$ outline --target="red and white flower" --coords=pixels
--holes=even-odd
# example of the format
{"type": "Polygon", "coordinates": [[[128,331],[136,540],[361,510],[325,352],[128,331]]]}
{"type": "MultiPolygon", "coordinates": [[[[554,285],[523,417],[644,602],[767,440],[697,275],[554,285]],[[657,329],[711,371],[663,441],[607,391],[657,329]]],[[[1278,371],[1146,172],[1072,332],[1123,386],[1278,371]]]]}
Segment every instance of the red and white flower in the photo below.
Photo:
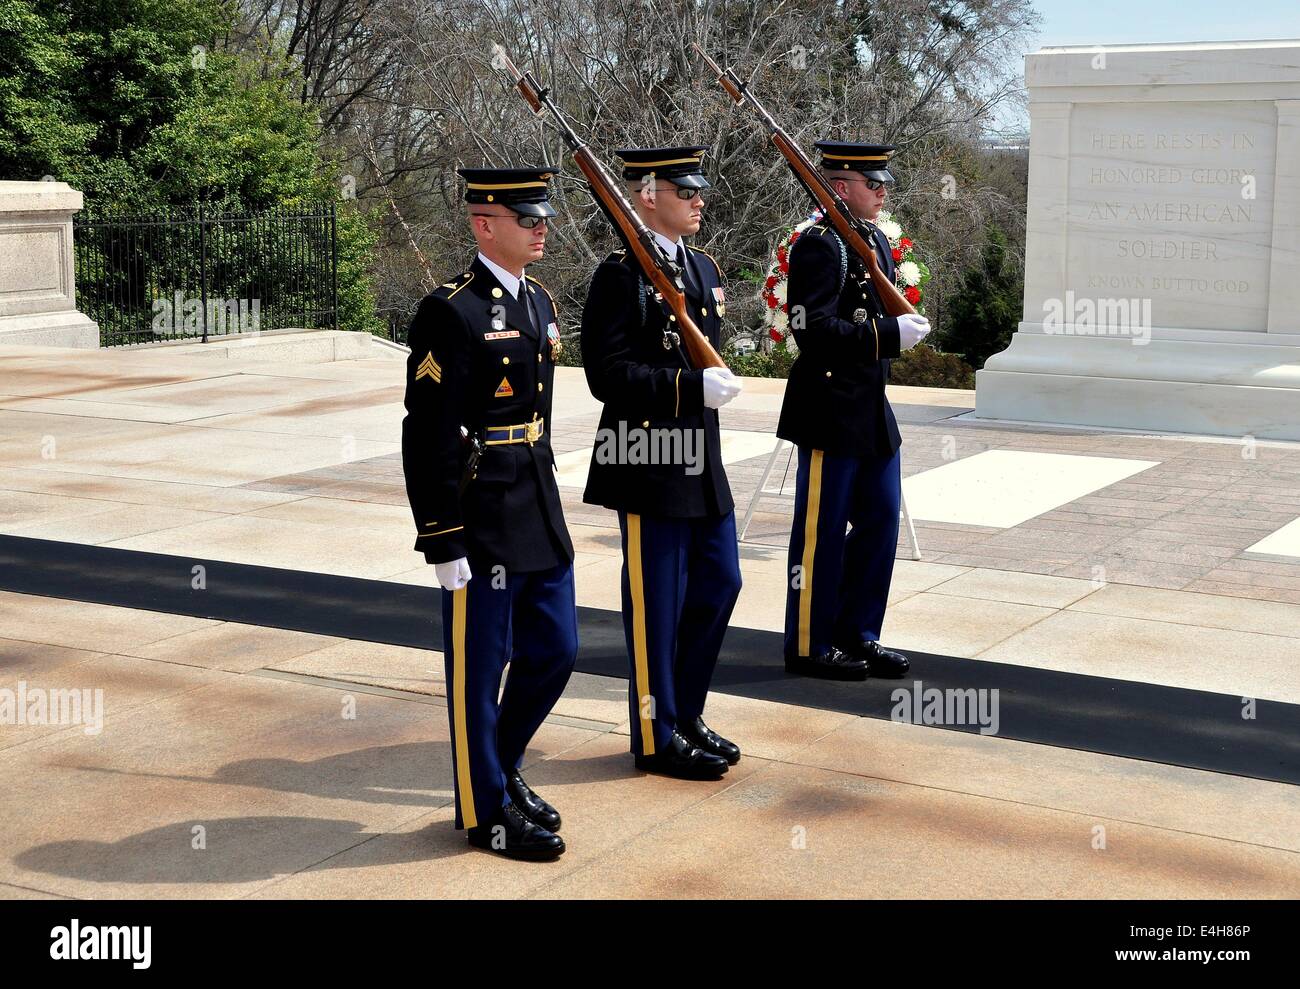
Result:
{"type": "MultiPolygon", "coordinates": [[[[790,334],[787,289],[790,249],[799,237],[822,219],[823,211],[819,208],[793,228],[778,244],[761,289],[761,296],[767,316],[768,337],[773,345],[785,344],[795,350],[796,344],[790,334]]],[[[902,228],[889,212],[882,210],[874,223],[887,238],[895,265],[895,283],[910,303],[922,312],[921,302],[924,286],[931,276],[928,268],[916,253],[913,241],[903,235],[902,228]]]]}

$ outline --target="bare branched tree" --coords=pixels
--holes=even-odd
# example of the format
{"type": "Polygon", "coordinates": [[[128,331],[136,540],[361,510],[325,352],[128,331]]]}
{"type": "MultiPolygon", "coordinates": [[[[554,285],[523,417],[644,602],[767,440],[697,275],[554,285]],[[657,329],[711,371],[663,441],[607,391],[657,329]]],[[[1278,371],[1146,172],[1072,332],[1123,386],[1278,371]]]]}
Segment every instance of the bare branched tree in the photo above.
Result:
{"type": "Polygon", "coordinates": [[[324,130],[355,173],[357,194],[383,206],[381,308],[409,311],[429,283],[421,252],[440,279],[458,272],[471,256],[455,169],[462,165],[551,163],[562,166],[554,196],[559,210],[540,275],[559,299],[571,332],[594,266],[617,244],[554,128],[531,113],[492,60],[497,43],[538,77],[577,131],[614,167],[614,149],[626,146],[707,144],[711,191],[697,245],[718,257],[731,283],[733,328],[758,329],[762,315],[756,285],[778,239],[812,207],[748,111],[734,106],[689,48],[696,41],[743,76],[792,135],[806,146],[821,137],[885,141],[899,145],[895,170],[900,180],[890,203],[933,271],[926,311],[942,325],[943,298],[983,245],[985,225],[995,221],[1022,243],[1023,185],[983,143],[994,122],[1022,97],[1019,59],[1036,19],[1029,0],[776,0],[764,5],[723,0],[635,0],[622,6],[586,0],[246,0],[244,39],[302,76],[304,98],[320,103],[324,130]]]}

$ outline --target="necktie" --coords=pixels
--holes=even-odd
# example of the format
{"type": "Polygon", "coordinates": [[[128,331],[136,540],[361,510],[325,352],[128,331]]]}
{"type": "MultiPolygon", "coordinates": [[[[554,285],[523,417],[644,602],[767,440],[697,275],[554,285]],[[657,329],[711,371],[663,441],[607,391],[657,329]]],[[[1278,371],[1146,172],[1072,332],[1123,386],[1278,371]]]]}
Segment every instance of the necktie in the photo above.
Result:
{"type": "Polygon", "coordinates": [[[700,294],[700,288],[688,261],[684,246],[679,245],[677,251],[677,261],[683,272],[684,285],[688,293],[698,298],[700,294]]]}
{"type": "Polygon", "coordinates": [[[530,327],[536,332],[538,329],[537,320],[530,301],[525,281],[521,280],[519,286],[517,298],[527,315],[530,327]]]}

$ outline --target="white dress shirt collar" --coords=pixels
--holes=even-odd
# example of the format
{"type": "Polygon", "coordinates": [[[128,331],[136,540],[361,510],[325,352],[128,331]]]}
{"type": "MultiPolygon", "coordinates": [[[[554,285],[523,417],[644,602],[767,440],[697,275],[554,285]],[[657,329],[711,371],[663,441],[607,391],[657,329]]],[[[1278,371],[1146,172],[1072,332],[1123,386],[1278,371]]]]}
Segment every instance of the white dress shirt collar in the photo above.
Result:
{"type": "Polygon", "coordinates": [[[506,292],[514,298],[518,298],[519,288],[521,278],[509,272],[488,258],[480,252],[477,257],[493,274],[506,292]]]}
{"type": "Polygon", "coordinates": [[[674,242],[660,232],[652,230],[656,241],[667,254],[670,258],[677,259],[679,247],[684,249],[683,241],[680,237],[674,242]]]}

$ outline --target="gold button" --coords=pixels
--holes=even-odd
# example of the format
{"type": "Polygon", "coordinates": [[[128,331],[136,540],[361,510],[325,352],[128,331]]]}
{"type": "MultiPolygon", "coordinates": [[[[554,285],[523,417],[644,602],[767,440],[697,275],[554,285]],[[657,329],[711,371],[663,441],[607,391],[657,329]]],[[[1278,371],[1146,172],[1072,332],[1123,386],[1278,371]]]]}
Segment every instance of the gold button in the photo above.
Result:
{"type": "Polygon", "coordinates": [[[498,287],[494,287],[491,291],[491,295],[495,298],[501,298],[503,295],[503,290],[498,287]]]}
{"type": "Polygon", "coordinates": [[[537,362],[540,363],[542,362],[542,356],[539,352],[537,355],[537,362]]]}
{"type": "MultiPolygon", "coordinates": [[[[490,194],[486,196],[486,198],[489,203],[494,201],[494,196],[490,194]]],[[[848,168],[847,164],[845,167],[848,168]]]]}
{"type": "Polygon", "coordinates": [[[542,382],[538,382],[537,387],[537,388],[539,392],[544,390],[544,385],[542,382]]]}
{"type": "Polygon", "coordinates": [[[675,315],[671,314],[668,317],[670,321],[676,321],[676,319],[675,315]]]}
{"type": "Polygon", "coordinates": [[[825,376],[828,378],[832,378],[832,372],[828,370],[828,371],[825,372],[825,376]]]}
{"type": "Polygon", "coordinates": [[[648,419],[642,422],[642,428],[648,428],[650,424],[648,419]]]}
{"type": "Polygon", "coordinates": [[[701,312],[702,316],[703,316],[707,317],[709,314],[707,308],[703,307],[702,306],[701,312]]]}
{"type": "Polygon", "coordinates": [[[507,365],[511,362],[508,356],[503,356],[502,361],[503,364],[507,365]]]}

